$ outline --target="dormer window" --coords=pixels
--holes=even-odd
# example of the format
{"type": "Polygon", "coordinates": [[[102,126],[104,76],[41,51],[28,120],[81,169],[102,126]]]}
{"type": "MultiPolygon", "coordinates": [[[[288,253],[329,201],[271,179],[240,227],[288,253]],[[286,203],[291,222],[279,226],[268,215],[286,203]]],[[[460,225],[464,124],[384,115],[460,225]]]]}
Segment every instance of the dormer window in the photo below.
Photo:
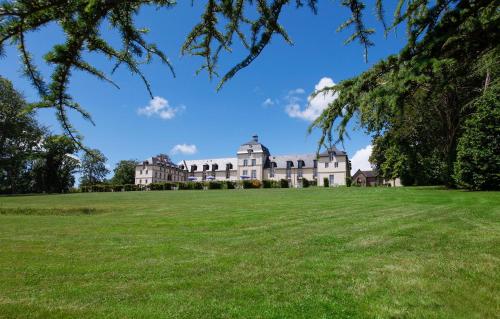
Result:
{"type": "Polygon", "coordinates": [[[304,167],[305,167],[305,162],[302,160],[298,160],[298,161],[297,165],[298,163],[298,168],[300,169],[304,167]]]}

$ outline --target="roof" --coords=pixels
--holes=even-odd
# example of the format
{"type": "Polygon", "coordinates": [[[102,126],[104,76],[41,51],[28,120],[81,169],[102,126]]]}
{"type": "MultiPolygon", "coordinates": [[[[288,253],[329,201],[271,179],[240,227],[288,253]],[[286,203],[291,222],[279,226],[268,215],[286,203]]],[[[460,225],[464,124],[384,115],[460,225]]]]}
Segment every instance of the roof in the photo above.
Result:
{"type": "Polygon", "coordinates": [[[167,166],[176,167],[177,165],[173,163],[168,155],[164,154],[159,154],[159,155],[151,157],[148,158],[137,164],[139,165],[137,166],[142,165],[147,162],[148,164],[155,165],[162,165],[167,166]]]}
{"type": "Polygon", "coordinates": [[[202,170],[203,165],[207,164],[210,165],[210,170],[212,169],[212,165],[215,164],[219,167],[218,168],[217,170],[221,171],[225,171],[226,169],[226,164],[230,164],[229,163],[233,165],[233,169],[236,169],[237,165],[237,158],[233,157],[229,158],[217,158],[211,159],[189,160],[185,160],[178,163],[178,165],[187,165],[189,171],[192,165],[196,165],[198,170],[202,170]]]}
{"type": "Polygon", "coordinates": [[[354,178],[359,175],[362,174],[367,178],[373,177],[377,177],[379,175],[378,171],[375,170],[371,170],[363,171],[359,169],[353,174],[352,178],[354,178]]]}
{"type": "Polygon", "coordinates": [[[317,158],[316,154],[296,154],[292,155],[287,155],[269,156],[269,161],[271,162],[275,162],[276,164],[276,168],[287,168],[287,163],[288,161],[292,161],[293,165],[293,167],[298,167],[298,161],[300,160],[304,161],[305,166],[303,167],[306,168],[310,168],[314,167],[314,162],[317,158]]]}
{"type": "Polygon", "coordinates": [[[261,143],[258,140],[258,136],[254,135],[251,140],[245,143],[241,144],[239,148],[237,153],[240,154],[244,153],[244,154],[248,153],[249,149],[250,149],[254,152],[262,152],[268,154],[270,154],[269,149],[261,143]]]}
{"type": "Polygon", "coordinates": [[[335,146],[332,146],[326,149],[326,150],[319,154],[319,156],[329,156],[332,151],[334,155],[346,155],[348,154],[344,151],[340,150],[335,146]]]}

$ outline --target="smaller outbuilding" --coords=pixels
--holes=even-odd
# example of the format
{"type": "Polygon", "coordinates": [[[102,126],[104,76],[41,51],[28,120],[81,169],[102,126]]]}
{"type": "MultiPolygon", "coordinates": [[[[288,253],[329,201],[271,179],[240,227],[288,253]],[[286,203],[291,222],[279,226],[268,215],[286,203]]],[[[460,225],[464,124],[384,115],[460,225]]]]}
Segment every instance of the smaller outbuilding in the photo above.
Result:
{"type": "Polygon", "coordinates": [[[381,176],[377,170],[371,170],[363,171],[359,169],[357,170],[352,177],[352,185],[363,186],[402,186],[399,177],[393,180],[389,179],[386,179],[381,176]]]}

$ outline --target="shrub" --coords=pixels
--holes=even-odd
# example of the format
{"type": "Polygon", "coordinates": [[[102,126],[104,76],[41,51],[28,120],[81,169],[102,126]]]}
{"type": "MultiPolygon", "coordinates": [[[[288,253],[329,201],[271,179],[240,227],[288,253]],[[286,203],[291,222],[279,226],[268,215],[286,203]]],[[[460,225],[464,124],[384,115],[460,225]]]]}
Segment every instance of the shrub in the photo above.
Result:
{"type": "Polygon", "coordinates": [[[124,190],[124,185],[112,185],[113,191],[116,192],[120,192],[124,190]]]}
{"type": "Polygon", "coordinates": [[[280,187],[283,188],[287,188],[289,187],[289,183],[288,180],[284,179],[281,179],[280,182],[280,187]]]}
{"type": "Polygon", "coordinates": [[[248,189],[252,188],[252,184],[251,180],[243,180],[242,183],[242,185],[244,189],[248,189]]]}
{"type": "Polygon", "coordinates": [[[192,190],[202,190],[204,185],[202,182],[188,182],[187,185],[187,189],[192,190]]]}
{"type": "Polygon", "coordinates": [[[329,187],[329,179],[326,177],[324,177],[323,181],[324,183],[324,187],[329,187]]]}
{"type": "Polygon", "coordinates": [[[221,183],[223,185],[221,185],[223,189],[235,189],[236,186],[234,181],[225,181],[221,183]]]}
{"type": "Polygon", "coordinates": [[[317,186],[317,180],[313,180],[311,181],[310,182],[310,186],[315,186],[313,187],[317,186]]]}
{"type": "Polygon", "coordinates": [[[310,186],[310,183],[308,179],[304,178],[302,180],[302,185],[305,189],[306,188],[310,186]]]}
{"type": "Polygon", "coordinates": [[[345,180],[346,184],[347,187],[351,187],[352,182],[352,178],[348,176],[345,180]]]}
{"type": "Polygon", "coordinates": [[[183,182],[178,182],[177,185],[178,189],[181,190],[185,190],[189,189],[188,184],[189,183],[183,182]]]}
{"type": "Polygon", "coordinates": [[[212,181],[208,182],[208,189],[222,189],[222,182],[218,181],[212,181]]]}
{"type": "Polygon", "coordinates": [[[272,188],[272,181],[270,180],[265,180],[261,183],[263,184],[263,188],[272,188]]]}
{"type": "Polygon", "coordinates": [[[124,186],[124,190],[127,191],[135,191],[139,190],[139,186],[134,184],[125,184],[124,186]]]}
{"type": "Polygon", "coordinates": [[[259,180],[252,180],[252,188],[256,188],[254,189],[261,188],[262,186],[262,182],[259,180]]]}

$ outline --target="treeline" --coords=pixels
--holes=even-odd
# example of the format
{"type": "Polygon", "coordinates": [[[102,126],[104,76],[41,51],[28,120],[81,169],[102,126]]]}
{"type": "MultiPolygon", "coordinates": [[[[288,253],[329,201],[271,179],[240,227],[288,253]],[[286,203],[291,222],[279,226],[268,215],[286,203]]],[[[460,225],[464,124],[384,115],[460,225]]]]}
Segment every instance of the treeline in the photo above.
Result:
{"type": "Polygon", "coordinates": [[[40,193],[60,193],[69,192],[75,184],[75,173],[81,173],[80,185],[94,185],[103,183],[126,184],[134,184],[136,160],[127,160],[119,162],[114,170],[114,177],[108,182],[105,178],[110,171],[106,168],[106,158],[99,150],[93,150],[78,157],[79,148],[72,139],[64,135],[52,135],[49,130],[38,123],[28,104],[20,93],[16,91],[10,81],[0,77],[0,193],[5,194],[40,193]]]}

